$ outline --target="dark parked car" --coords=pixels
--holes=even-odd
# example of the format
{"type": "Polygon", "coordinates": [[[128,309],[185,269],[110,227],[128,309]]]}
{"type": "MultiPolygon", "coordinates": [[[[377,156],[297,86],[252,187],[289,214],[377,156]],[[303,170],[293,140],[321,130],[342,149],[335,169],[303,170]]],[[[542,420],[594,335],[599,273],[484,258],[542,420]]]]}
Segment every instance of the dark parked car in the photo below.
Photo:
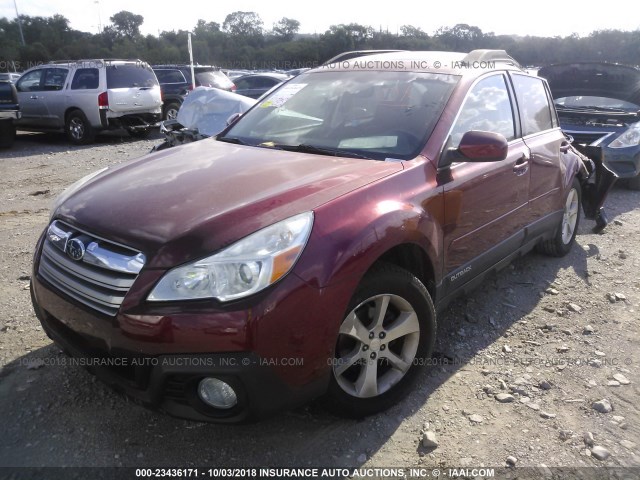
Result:
{"type": "Polygon", "coordinates": [[[554,256],[567,255],[574,243],[580,217],[582,188],[590,176],[561,131],[546,82],[521,70],[504,52],[476,51],[470,53],[404,52],[354,58],[301,74],[265,97],[217,137],[162,151],[99,171],[71,186],[55,203],[50,221],[36,247],[31,289],[34,308],[47,334],[70,354],[97,359],[91,366],[96,375],[149,405],[158,406],[173,415],[206,421],[232,422],[263,415],[325,395],[329,407],[342,414],[362,416],[381,411],[402,398],[432,354],[437,328],[436,313],[458,294],[470,290],[491,273],[534,248],[554,256]]]}
{"type": "Polygon", "coordinates": [[[290,75],[275,73],[262,73],[258,74],[251,74],[238,77],[234,79],[237,88],[236,93],[252,98],[258,98],[272,88],[290,78],[290,75]]]}
{"type": "MultiPolygon", "coordinates": [[[[152,67],[158,78],[162,93],[163,103],[163,120],[176,119],[178,111],[185,97],[193,87],[191,72],[191,67],[188,65],[156,65],[152,67]]],[[[196,87],[200,86],[217,88],[228,91],[235,91],[237,86],[225,75],[219,67],[196,65],[194,69],[196,87]]]]}
{"type": "Polygon", "coordinates": [[[10,147],[13,143],[15,138],[16,132],[14,121],[18,120],[21,116],[16,88],[11,81],[0,80],[0,148],[5,148],[10,147]]]}
{"type": "Polygon", "coordinates": [[[601,148],[605,164],[621,178],[628,179],[627,184],[631,189],[640,190],[640,69],[624,65],[604,63],[574,63],[548,66],[540,69],[537,74],[549,82],[563,130],[574,138],[575,143],[589,144],[601,148]]]}

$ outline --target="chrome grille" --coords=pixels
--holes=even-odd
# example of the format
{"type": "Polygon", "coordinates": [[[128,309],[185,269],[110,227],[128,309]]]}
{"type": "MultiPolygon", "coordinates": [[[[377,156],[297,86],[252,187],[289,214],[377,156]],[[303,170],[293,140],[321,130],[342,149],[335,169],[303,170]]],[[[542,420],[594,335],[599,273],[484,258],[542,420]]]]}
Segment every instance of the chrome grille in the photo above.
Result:
{"type": "Polygon", "coordinates": [[[146,260],[143,254],[127,247],[102,239],[58,221],[53,221],[49,227],[43,247],[38,273],[43,279],[62,292],[89,307],[110,316],[115,316],[123,300],[143,266],[146,260]]]}

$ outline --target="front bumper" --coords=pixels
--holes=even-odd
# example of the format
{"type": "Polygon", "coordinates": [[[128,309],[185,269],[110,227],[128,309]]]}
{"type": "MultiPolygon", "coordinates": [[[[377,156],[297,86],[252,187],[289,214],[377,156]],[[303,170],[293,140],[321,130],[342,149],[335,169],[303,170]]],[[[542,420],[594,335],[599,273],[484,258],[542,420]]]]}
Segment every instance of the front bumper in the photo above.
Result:
{"type": "Polygon", "coordinates": [[[607,146],[603,146],[602,148],[605,164],[613,171],[617,174],[619,178],[633,178],[640,175],[640,146],[621,148],[611,148],[607,146]]]}
{"type": "MultiPolygon", "coordinates": [[[[253,352],[238,352],[147,355],[131,350],[101,348],[102,339],[81,334],[73,330],[41,306],[37,298],[37,292],[43,293],[43,284],[35,277],[31,289],[33,306],[46,334],[70,356],[83,360],[82,365],[103,382],[137,400],[146,407],[158,408],[174,416],[199,421],[233,423],[255,418],[262,418],[279,411],[300,405],[324,393],[328,383],[328,378],[319,377],[307,384],[294,386],[285,382],[273,367],[280,360],[271,358],[264,358],[253,352]],[[196,394],[198,382],[205,377],[216,377],[231,385],[238,395],[238,405],[231,410],[218,410],[204,404],[196,394]]],[[[77,307],[69,305],[68,311],[72,313],[77,307]]],[[[289,361],[287,366],[293,366],[295,362],[289,361]]]]}
{"type": "Polygon", "coordinates": [[[32,301],[36,314],[48,336],[71,356],[87,360],[83,365],[102,381],[136,399],[146,406],[161,409],[174,416],[200,421],[235,422],[264,417],[281,410],[295,407],[323,394],[329,383],[331,357],[341,317],[348,299],[342,290],[328,291],[309,286],[294,275],[288,275],[268,293],[251,304],[223,310],[208,306],[188,304],[159,307],[145,303],[143,293],[161,273],[142,271],[120,310],[114,317],[99,313],[69,297],[39,276],[38,269],[43,239],[37,246],[31,287],[32,301]],[[238,395],[238,406],[228,410],[216,410],[204,404],[197,395],[197,383],[204,377],[216,377],[231,385],[238,395]],[[334,295],[330,305],[326,300],[326,295],[334,295]]]}

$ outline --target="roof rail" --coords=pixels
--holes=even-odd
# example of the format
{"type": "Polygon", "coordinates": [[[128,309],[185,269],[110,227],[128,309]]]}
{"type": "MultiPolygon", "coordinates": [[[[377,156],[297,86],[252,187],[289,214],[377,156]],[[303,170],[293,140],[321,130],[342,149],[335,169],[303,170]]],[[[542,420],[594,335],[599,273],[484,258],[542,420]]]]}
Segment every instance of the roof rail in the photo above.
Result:
{"type": "Polygon", "coordinates": [[[462,61],[466,63],[481,62],[489,62],[506,63],[522,70],[525,70],[519,63],[504,50],[478,49],[468,53],[462,61]]]}
{"type": "Polygon", "coordinates": [[[149,63],[139,59],[129,59],[107,58],[102,58],[100,59],[75,59],[63,60],[49,61],[48,64],[69,64],[78,63],[99,62],[112,62],[117,61],[128,62],[149,63]]]}
{"type": "Polygon", "coordinates": [[[355,51],[349,51],[341,53],[331,58],[323,63],[322,66],[328,65],[335,62],[340,61],[345,61],[353,58],[375,54],[402,52],[407,50],[359,50],[355,51]]]}

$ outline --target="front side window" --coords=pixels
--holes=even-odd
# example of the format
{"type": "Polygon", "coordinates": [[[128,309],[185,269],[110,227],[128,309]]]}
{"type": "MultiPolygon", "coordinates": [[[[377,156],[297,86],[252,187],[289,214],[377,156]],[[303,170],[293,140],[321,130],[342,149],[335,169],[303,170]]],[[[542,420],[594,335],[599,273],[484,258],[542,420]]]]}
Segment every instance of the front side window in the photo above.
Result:
{"type": "Polygon", "coordinates": [[[68,70],[63,68],[46,68],[44,75],[43,89],[47,91],[58,91],[63,89],[68,72],[68,70]]]}
{"type": "Polygon", "coordinates": [[[481,80],[472,88],[465,101],[451,133],[451,147],[457,148],[463,135],[467,132],[473,130],[485,131],[502,134],[508,140],[515,139],[514,116],[510,98],[503,75],[494,75],[481,80]]]}
{"type": "Polygon", "coordinates": [[[459,77],[452,75],[410,72],[324,71],[298,76],[270,94],[228,131],[225,137],[232,137],[252,145],[277,148],[299,146],[312,146],[330,150],[359,153],[369,158],[382,159],[389,157],[404,159],[415,158],[430,135],[459,77]]]}
{"type": "Polygon", "coordinates": [[[44,69],[39,69],[26,73],[20,80],[16,86],[17,90],[21,92],[39,91],[42,89],[41,84],[44,69]]]}
{"type": "Polygon", "coordinates": [[[521,115],[523,134],[524,136],[551,129],[554,125],[550,101],[542,80],[538,78],[515,74],[512,77],[521,115]]]}

